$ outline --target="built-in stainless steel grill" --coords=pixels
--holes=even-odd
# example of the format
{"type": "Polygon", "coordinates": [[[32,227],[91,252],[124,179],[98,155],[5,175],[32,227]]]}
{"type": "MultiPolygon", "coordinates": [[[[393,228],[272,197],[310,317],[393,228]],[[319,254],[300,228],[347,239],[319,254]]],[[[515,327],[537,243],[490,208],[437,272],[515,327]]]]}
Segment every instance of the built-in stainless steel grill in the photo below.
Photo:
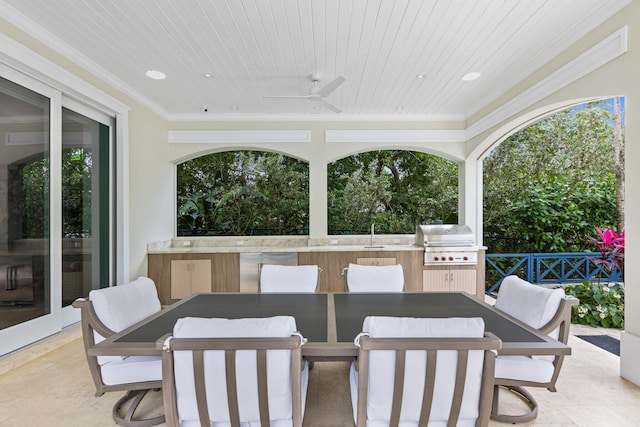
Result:
{"type": "Polygon", "coordinates": [[[472,246],[476,243],[471,229],[468,225],[448,224],[434,224],[432,225],[418,225],[416,231],[416,244],[421,246],[430,247],[472,246]]]}
{"type": "Polygon", "coordinates": [[[418,225],[416,229],[416,245],[423,246],[425,249],[424,265],[448,264],[477,264],[478,260],[478,249],[475,245],[475,241],[473,233],[470,227],[466,225],[450,224],[434,224],[430,225],[418,225]]]}

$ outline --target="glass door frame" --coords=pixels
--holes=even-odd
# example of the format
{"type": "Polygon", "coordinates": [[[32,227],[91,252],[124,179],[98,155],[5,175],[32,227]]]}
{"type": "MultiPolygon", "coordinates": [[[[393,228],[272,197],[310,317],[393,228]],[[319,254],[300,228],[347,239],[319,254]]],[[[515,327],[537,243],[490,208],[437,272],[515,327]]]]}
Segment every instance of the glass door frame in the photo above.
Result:
{"type": "MultiPolygon", "coordinates": [[[[109,131],[108,141],[109,145],[109,192],[108,197],[109,201],[108,216],[109,230],[108,253],[109,264],[108,268],[109,274],[109,283],[103,285],[113,284],[114,278],[116,274],[114,270],[115,263],[114,254],[114,242],[115,240],[113,231],[115,226],[114,221],[114,174],[113,174],[115,162],[115,118],[100,112],[64,95],[62,98],[62,107],[79,114],[108,127],[109,131]]],[[[62,307],[61,320],[63,328],[80,321],[80,311],[70,306],[62,307]]],[[[62,271],[59,276],[62,290],[62,271]]],[[[60,241],[62,243],[62,234],[60,241]]],[[[62,146],[60,150],[62,153],[62,146]]]]}

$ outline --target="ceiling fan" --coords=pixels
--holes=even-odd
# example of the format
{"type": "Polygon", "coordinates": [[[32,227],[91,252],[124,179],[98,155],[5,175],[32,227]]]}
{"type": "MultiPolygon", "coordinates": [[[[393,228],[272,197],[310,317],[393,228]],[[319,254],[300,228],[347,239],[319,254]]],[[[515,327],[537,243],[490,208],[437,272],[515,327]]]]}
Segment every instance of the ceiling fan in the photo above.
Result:
{"type": "Polygon", "coordinates": [[[315,102],[337,113],[343,112],[343,111],[325,99],[325,98],[340,86],[346,79],[342,75],[336,78],[321,88],[318,84],[321,79],[320,73],[314,73],[309,76],[313,84],[309,91],[309,95],[294,95],[272,96],[264,96],[264,98],[279,98],[302,99],[307,99],[313,102],[315,102]]]}

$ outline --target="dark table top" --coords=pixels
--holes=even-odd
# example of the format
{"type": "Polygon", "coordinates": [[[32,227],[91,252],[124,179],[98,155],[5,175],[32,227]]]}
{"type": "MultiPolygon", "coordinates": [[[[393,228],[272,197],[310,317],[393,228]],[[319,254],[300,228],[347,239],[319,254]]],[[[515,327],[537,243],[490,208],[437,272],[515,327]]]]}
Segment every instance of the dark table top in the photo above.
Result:
{"type": "Polygon", "coordinates": [[[470,317],[480,317],[484,319],[486,330],[493,333],[504,342],[541,343],[545,340],[517,324],[507,320],[497,312],[487,305],[477,303],[477,300],[469,298],[465,293],[409,293],[387,294],[335,294],[334,298],[337,328],[337,341],[342,342],[352,341],[361,330],[365,316],[383,316],[427,318],[470,317]]]}
{"type": "Polygon", "coordinates": [[[299,331],[309,342],[303,346],[303,355],[327,359],[349,357],[358,354],[352,339],[361,331],[364,318],[369,315],[413,317],[482,317],[485,322],[485,328],[503,341],[500,354],[570,354],[570,348],[505,315],[491,306],[468,294],[451,292],[447,293],[406,293],[386,294],[326,293],[304,294],[216,293],[192,295],[96,345],[89,353],[94,355],[105,354],[133,355],[158,354],[155,344],[156,340],[172,330],[176,321],[183,317],[217,317],[222,318],[267,317],[279,315],[290,315],[294,317],[299,331]]]}
{"type": "Polygon", "coordinates": [[[118,342],[153,342],[165,334],[172,332],[177,319],[187,317],[224,318],[230,319],[252,317],[262,318],[283,315],[289,315],[295,318],[298,329],[308,341],[320,342],[327,341],[327,294],[274,294],[236,293],[230,294],[212,293],[210,294],[196,294],[173,305],[164,310],[164,315],[156,317],[145,324],[116,340],[118,342]]]}

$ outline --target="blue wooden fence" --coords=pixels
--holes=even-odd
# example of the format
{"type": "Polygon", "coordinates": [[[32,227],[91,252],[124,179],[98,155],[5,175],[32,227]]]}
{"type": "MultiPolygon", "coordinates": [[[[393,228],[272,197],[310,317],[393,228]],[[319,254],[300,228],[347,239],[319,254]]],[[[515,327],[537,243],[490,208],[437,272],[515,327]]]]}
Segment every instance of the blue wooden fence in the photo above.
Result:
{"type": "Polygon", "coordinates": [[[486,275],[487,281],[486,294],[490,295],[497,291],[503,279],[507,276],[515,274],[531,283],[538,284],[551,283],[555,284],[570,283],[579,283],[589,280],[600,280],[604,282],[621,282],[623,278],[622,272],[616,269],[610,271],[595,263],[593,258],[600,258],[600,252],[577,252],[573,253],[524,253],[502,254],[486,254],[486,275]]]}

